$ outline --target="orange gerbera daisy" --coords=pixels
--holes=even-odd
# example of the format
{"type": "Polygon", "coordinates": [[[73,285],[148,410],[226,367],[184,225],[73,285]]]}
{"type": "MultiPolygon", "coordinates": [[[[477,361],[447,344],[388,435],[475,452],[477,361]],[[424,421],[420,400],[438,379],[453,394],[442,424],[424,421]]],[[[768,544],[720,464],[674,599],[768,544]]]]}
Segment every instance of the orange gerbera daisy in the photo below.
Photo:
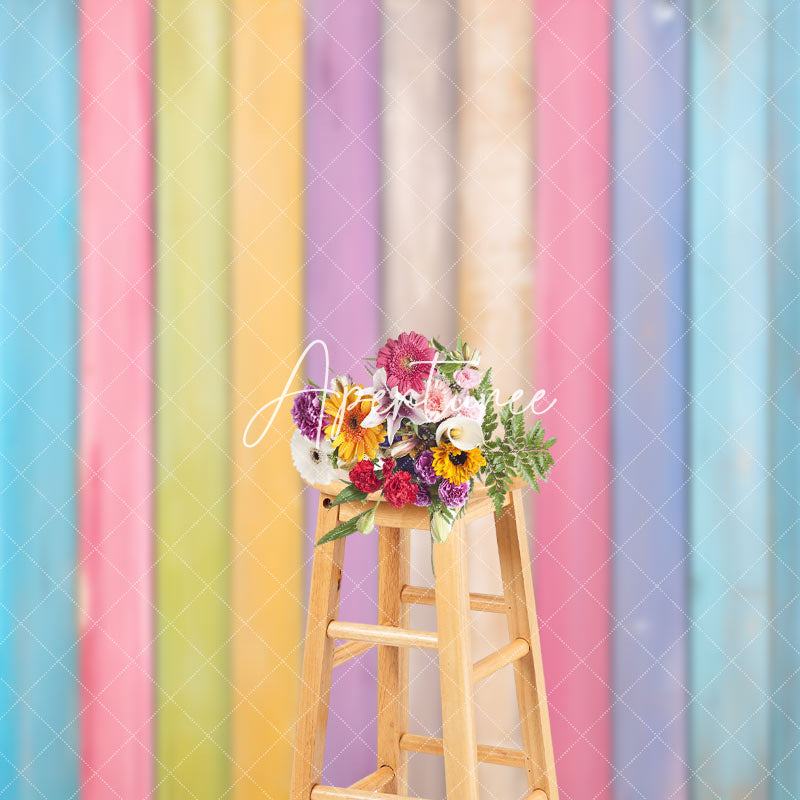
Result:
{"type": "Polygon", "coordinates": [[[366,418],[372,408],[372,397],[363,397],[363,386],[354,386],[344,387],[344,392],[338,392],[326,398],[325,411],[331,421],[325,427],[325,435],[331,439],[333,448],[338,450],[338,457],[341,462],[347,463],[360,460],[365,456],[371,459],[375,457],[378,446],[385,436],[385,427],[383,423],[375,427],[366,428],[361,426],[361,422],[366,418]]]}

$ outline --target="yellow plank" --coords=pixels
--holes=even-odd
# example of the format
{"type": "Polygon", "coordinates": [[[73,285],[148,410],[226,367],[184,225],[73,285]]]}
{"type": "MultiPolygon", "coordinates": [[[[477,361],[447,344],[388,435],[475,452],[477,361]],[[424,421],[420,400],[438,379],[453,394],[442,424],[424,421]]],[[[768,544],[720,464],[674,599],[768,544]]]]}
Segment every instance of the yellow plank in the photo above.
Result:
{"type": "Polygon", "coordinates": [[[303,6],[293,0],[235,0],[233,4],[234,38],[231,53],[232,109],[231,125],[232,179],[232,229],[234,237],[232,347],[234,485],[232,495],[233,558],[232,581],[232,642],[234,798],[241,799],[288,796],[293,746],[293,728],[297,712],[303,619],[303,547],[301,484],[291,464],[288,441],[292,429],[288,409],[280,414],[265,440],[254,450],[243,447],[240,435],[255,409],[279,395],[301,348],[302,324],[302,58],[303,6]]]}
{"type": "Polygon", "coordinates": [[[225,795],[230,785],[228,641],[229,609],[228,596],[230,463],[228,432],[229,226],[227,196],[229,173],[227,126],[228,99],[227,52],[229,12],[222,0],[161,0],[156,5],[156,67],[157,243],[156,284],[158,337],[156,344],[157,404],[156,566],[157,630],[156,652],[157,708],[156,733],[156,795],[159,800],[214,800],[225,795]]]}

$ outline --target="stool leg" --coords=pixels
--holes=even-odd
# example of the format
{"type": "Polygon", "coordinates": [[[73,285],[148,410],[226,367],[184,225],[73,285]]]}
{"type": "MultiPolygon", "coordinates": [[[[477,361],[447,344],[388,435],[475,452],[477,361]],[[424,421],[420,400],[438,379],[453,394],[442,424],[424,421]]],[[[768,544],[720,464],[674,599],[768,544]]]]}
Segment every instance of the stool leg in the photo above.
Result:
{"type": "MultiPolygon", "coordinates": [[[[291,800],[309,800],[312,788],[321,781],[333,664],[334,642],[327,635],[328,624],[335,618],[338,608],[345,540],[341,538],[315,548],[311,578],[299,709],[290,796],[291,800]]],[[[333,499],[321,494],[315,537],[315,541],[338,524],[338,507],[325,507],[333,499]]]]}
{"type": "Polygon", "coordinates": [[[473,702],[472,661],[470,640],[469,596],[465,547],[465,527],[458,520],[446,542],[433,544],[439,663],[442,701],[443,743],[447,800],[478,800],[477,748],[473,702]]]}
{"type": "MultiPolygon", "coordinates": [[[[408,731],[408,684],[409,650],[405,647],[378,646],[378,712],[377,716],[378,730],[377,755],[379,768],[385,765],[391,767],[397,777],[383,790],[388,793],[407,794],[407,754],[399,749],[400,736],[408,731]]],[[[409,557],[409,530],[400,528],[380,527],[379,532],[378,614],[378,624],[383,625],[408,628],[408,606],[401,602],[401,589],[410,581],[409,557]]]]}
{"type": "Polygon", "coordinates": [[[526,639],[530,645],[530,653],[514,664],[516,691],[520,715],[523,743],[528,760],[528,781],[530,790],[543,790],[548,800],[558,800],[558,794],[540,643],[523,506],[520,490],[512,492],[512,501],[495,520],[501,572],[508,615],[509,634],[512,639],[519,637],[526,639]]]}

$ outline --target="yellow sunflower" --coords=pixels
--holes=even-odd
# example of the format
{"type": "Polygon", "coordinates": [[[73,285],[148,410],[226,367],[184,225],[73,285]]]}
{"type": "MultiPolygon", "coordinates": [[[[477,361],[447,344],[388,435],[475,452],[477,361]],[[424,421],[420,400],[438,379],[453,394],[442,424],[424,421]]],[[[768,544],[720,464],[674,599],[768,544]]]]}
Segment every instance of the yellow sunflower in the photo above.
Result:
{"type": "Polygon", "coordinates": [[[461,450],[449,443],[444,443],[432,448],[433,458],[432,466],[435,473],[453,483],[463,483],[467,481],[481,469],[486,463],[479,447],[468,450],[461,450]]]}
{"type": "Polygon", "coordinates": [[[331,439],[334,449],[338,448],[338,457],[341,462],[350,462],[360,460],[366,455],[370,459],[374,458],[378,446],[385,436],[385,427],[383,423],[375,427],[367,428],[362,427],[361,423],[369,413],[372,407],[372,398],[358,394],[364,388],[360,386],[343,387],[345,391],[326,397],[325,412],[332,420],[325,427],[325,435],[331,439]]]}

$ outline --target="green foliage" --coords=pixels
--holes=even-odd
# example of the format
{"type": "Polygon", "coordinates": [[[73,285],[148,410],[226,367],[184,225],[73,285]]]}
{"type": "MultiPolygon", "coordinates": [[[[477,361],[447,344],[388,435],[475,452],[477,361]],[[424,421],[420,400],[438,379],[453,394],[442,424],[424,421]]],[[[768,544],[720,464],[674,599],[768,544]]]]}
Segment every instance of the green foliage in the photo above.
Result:
{"type": "MultiPolygon", "coordinates": [[[[498,427],[498,418],[493,401],[489,400],[486,405],[486,416],[483,423],[484,443],[482,451],[487,463],[481,472],[489,496],[493,501],[497,515],[502,512],[503,503],[514,477],[519,476],[539,492],[541,481],[545,481],[554,461],[549,451],[556,439],[544,440],[544,429],[540,420],[526,432],[524,417],[521,413],[514,413],[510,404],[503,406],[499,416],[499,422],[502,426],[504,436],[491,438],[498,427]]],[[[488,397],[492,391],[489,369],[477,389],[480,397],[488,397]]]]}
{"type": "Polygon", "coordinates": [[[374,512],[374,508],[370,508],[349,520],[338,525],[319,539],[316,544],[320,545],[348,535],[358,530],[358,526],[361,519],[374,512]]]}
{"type": "Polygon", "coordinates": [[[331,503],[332,507],[346,502],[359,501],[363,501],[368,497],[368,493],[358,490],[352,483],[345,486],[339,493],[331,503]]]}

